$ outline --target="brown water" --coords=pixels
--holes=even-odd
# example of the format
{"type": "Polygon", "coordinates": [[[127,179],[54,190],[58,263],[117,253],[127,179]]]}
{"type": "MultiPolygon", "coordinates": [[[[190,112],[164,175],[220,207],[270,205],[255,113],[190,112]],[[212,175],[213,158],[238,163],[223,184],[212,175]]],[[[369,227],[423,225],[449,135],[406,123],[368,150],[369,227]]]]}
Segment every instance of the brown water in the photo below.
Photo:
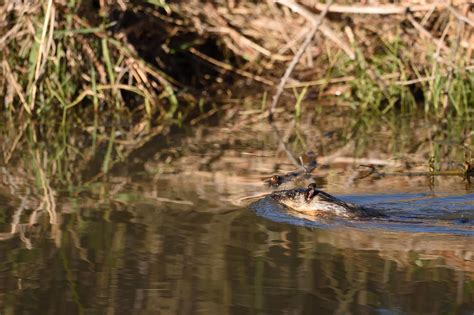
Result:
{"type": "MultiPolygon", "coordinates": [[[[470,314],[474,312],[474,187],[458,176],[400,176],[392,173],[426,171],[427,159],[433,152],[438,158],[437,168],[450,169],[463,160],[464,148],[458,143],[467,130],[461,130],[458,134],[440,133],[429,123],[415,125],[400,118],[379,124],[336,117],[315,128],[308,121],[289,129],[290,124],[280,126],[288,137],[291,151],[300,153],[310,149],[318,152],[320,166],[314,173],[315,179],[325,190],[347,200],[381,209],[397,220],[356,222],[339,219],[316,222],[293,216],[263,203],[261,195],[272,190],[262,184],[262,177],[294,169],[269,128],[263,121],[197,129],[156,138],[114,168],[109,176],[75,185],[59,185],[60,170],[50,175],[39,145],[31,147],[0,168],[0,224],[0,314],[149,314],[470,314]],[[358,165],[376,163],[385,174],[366,177],[367,168],[358,165]],[[32,161],[43,162],[44,168],[30,169],[32,161]]],[[[68,175],[72,182],[86,170],[68,175]]],[[[471,146],[472,136],[468,136],[464,146],[471,146]]]]}

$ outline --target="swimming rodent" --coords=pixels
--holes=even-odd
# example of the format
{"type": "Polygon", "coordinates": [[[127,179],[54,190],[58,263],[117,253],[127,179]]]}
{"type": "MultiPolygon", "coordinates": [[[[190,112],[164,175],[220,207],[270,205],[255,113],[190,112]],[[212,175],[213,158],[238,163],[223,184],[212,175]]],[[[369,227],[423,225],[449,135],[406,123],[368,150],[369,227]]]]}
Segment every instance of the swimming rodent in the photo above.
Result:
{"type": "Polygon", "coordinates": [[[322,215],[323,216],[333,215],[351,219],[360,219],[386,216],[376,210],[343,201],[323,191],[316,188],[316,184],[312,183],[306,188],[299,188],[287,190],[275,191],[271,194],[271,198],[293,210],[314,216],[322,215]]]}

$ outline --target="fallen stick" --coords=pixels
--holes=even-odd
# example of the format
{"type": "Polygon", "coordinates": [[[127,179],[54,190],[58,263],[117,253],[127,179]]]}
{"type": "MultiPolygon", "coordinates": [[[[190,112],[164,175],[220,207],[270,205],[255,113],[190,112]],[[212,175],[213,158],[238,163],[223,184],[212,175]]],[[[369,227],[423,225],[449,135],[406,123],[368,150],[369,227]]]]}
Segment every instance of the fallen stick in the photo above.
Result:
{"type": "MultiPolygon", "coordinates": [[[[332,5],[328,12],[333,13],[361,14],[379,15],[389,15],[404,14],[408,12],[419,12],[428,11],[433,8],[445,8],[447,5],[444,3],[434,3],[432,4],[408,5],[378,5],[374,6],[366,5],[332,5]]],[[[320,3],[317,3],[312,5],[316,10],[321,11],[324,9],[324,5],[320,3]]],[[[310,6],[310,2],[306,5],[310,6]]]]}

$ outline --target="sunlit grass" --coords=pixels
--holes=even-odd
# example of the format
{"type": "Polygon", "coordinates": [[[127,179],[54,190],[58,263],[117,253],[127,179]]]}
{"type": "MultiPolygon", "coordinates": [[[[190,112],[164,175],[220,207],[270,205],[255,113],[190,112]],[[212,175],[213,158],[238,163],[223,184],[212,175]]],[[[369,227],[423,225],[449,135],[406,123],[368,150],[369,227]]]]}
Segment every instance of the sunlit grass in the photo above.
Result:
{"type": "Polygon", "coordinates": [[[115,39],[107,30],[108,26],[106,21],[99,25],[93,27],[74,13],[77,3],[73,2],[68,3],[69,9],[51,1],[44,3],[37,2],[10,7],[12,15],[26,9],[31,11],[31,20],[21,16],[15,21],[16,33],[9,34],[2,57],[3,71],[13,87],[4,109],[19,114],[24,111],[30,116],[41,118],[60,113],[63,125],[66,115],[72,114],[84,116],[99,112],[100,103],[104,106],[103,110],[122,111],[129,111],[133,108],[142,108],[141,115],[149,119],[158,111],[163,112],[163,106],[167,101],[171,106],[162,113],[172,118],[179,105],[172,86],[167,80],[165,74],[149,65],[121,42],[115,39]],[[31,25],[35,25],[35,32],[31,31],[31,25]]]}

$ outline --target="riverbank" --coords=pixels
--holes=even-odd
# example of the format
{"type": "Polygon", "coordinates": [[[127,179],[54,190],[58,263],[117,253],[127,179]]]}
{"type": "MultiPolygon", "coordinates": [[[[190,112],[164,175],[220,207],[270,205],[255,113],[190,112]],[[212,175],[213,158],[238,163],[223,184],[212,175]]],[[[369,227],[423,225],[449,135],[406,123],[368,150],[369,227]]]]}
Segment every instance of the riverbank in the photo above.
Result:
{"type": "MultiPolygon", "coordinates": [[[[118,115],[132,119],[134,125],[147,120],[156,125],[164,121],[187,122],[198,113],[214,111],[216,104],[239,98],[249,90],[258,95],[273,95],[277,84],[325,6],[311,1],[278,0],[273,2],[229,1],[192,1],[168,3],[164,1],[101,3],[65,1],[33,1],[26,3],[9,2],[2,5],[0,20],[2,52],[1,56],[0,97],[4,100],[3,111],[13,116],[32,117],[60,125],[71,124],[70,115],[87,122],[95,112],[103,116],[118,115]]],[[[288,98],[285,107],[288,111],[297,110],[301,99],[311,99],[315,107],[323,103],[381,114],[391,111],[420,109],[435,116],[468,116],[472,114],[474,101],[474,76],[472,58],[474,43],[472,7],[463,2],[454,2],[450,5],[425,1],[421,2],[348,6],[338,2],[329,7],[320,27],[284,88],[288,98]]]]}
{"type": "MultiPolygon", "coordinates": [[[[132,160],[163,137],[184,127],[192,129],[202,124],[233,124],[235,128],[267,120],[270,103],[285,72],[295,60],[297,65],[282,87],[282,100],[275,109],[275,120],[295,125],[316,119],[319,125],[336,117],[350,117],[346,132],[352,135],[378,121],[386,123],[388,129],[401,117],[413,116],[436,125],[425,142],[431,144],[423,154],[426,161],[433,155],[438,163],[448,158],[460,163],[471,160],[474,77],[472,70],[472,42],[471,11],[462,3],[447,5],[420,3],[407,6],[402,3],[349,7],[336,3],[331,7],[312,6],[306,1],[249,2],[210,1],[201,6],[199,1],[147,4],[131,2],[106,3],[35,1],[26,3],[4,3],[0,15],[2,38],[0,96],[3,100],[3,155],[5,164],[19,157],[26,151],[42,149],[33,155],[43,171],[64,184],[89,182],[106,175],[115,165],[132,160]],[[321,12],[326,13],[315,35],[299,61],[295,59],[314,21],[321,12]],[[456,150],[432,142],[444,138],[453,139],[456,150]],[[81,178],[72,180],[69,176],[81,168],[81,178]]],[[[293,149],[296,156],[313,147],[302,143],[293,149]]]]}

